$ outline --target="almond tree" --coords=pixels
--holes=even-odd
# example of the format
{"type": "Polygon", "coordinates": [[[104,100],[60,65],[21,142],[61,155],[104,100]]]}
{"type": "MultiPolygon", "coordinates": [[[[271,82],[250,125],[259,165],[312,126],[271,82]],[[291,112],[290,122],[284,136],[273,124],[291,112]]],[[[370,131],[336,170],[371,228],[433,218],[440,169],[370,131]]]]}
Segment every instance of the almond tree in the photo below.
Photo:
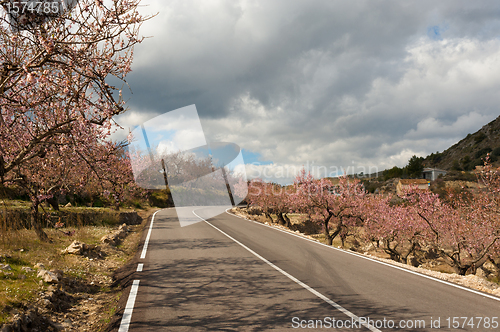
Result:
{"type": "MultiPolygon", "coordinates": [[[[479,175],[479,182],[485,186],[484,190],[482,193],[485,201],[482,206],[489,211],[488,216],[496,220],[494,222],[496,225],[496,230],[500,230],[500,167],[495,169],[491,164],[489,154],[486,158],[484,167],[479,175]]],[[[499,272],[499,278],[500,276],[500,240],[496,241],[488,255],[490,260],[497,268],[499,272]]]]}
{"type": "Polygon", "coordinates": [[[38,204],[49,196],[38,189],[46,186],[41,184],[46,177],[37,177],[33,171],[42,164],[48,155],[59,155],[71,164],[77,159],[86,163],[85,167],[96,168],[81,154],[82,150],[95,148],[110,135],[113,124],[112,117],[125,111],[120,88],[116,88],[111,82],[125,82],[125,75],[130,72],[134,45],[142,41],[138,36],[138,29],[145,18],[138,14],[139,0],[126,0],[100,1],[82,0],[66,12],[61,11],[47,19],[43,17],[30,15],[13,22],[8,0],[1,2],[5,9],[0,16],[0,183],[17,183],[30,187],[32,202],[32,226],[43,241],[47,239],[41,228],[38,216],[38,204]]]}
{"type": "MultiPolygon", "coordinates": [[[[275,223],[271,215],[275,214],[277,218],[277,223],[290,228],[291,224],[290,220],[287,215],[291,211],[293,206],[295,203],[293,198],[294,188],[290,186],[283,186],[273,183],[267,183],[259,179],[254,179],[249,182],[248,187],[247,202],[248,200],[249,205],[259,206],[270,223],[275,223]]],[[[237,187],[238,190],[243,190],[243,184],[239,184],[237,187]]]]}
{"type": "Polygon", "coordinates": [[[273,210],[277,217],[278,223],[289,228],[293,227],[287,214],[290,213],[293,208],[294,204],[294,200],[295,186],[284,186],[277,184],[273,184],[272,189],[273,197],[273,210]]]}
{"type": "Polygon", "coordinates": [[[271,215],[273,206],[274,200],[272,193],[272,184],[264,182],[260,179],[252,179],[248,185],[248,192],[247,199],[249,204],[253,206],[257,206],[261,208],[264,214],[270,223],[274,223],[271,215]]]}
{"type": "Polygon", "coordinates": [[[365,192],[358,179],[350,179],[346,176],[341,177],[335,193],[332,190],[334,186],[328,179],[314,179],[311,174],[306,174],[304,169],[296,178],[294,182],[295,188],[295,194],[292,196],[295,203],[294,207],[297,212],[301,212],[311,216],[311,220],[322,224],[326,241],[331,246],[336,235],[341,237],[343,247],[347,237],[354,228],[362,224],[362,216],[360,207],[365,196],[365,192]],[[333,228],[333,232],[329,231],[333,228]]]}
{"type": "Polygon", "coordinates": [[[136,184],[134,180],[129,158],[125,149],[126,143],[122,142],[117,143],[106,141],[97,143],[91,150],[79,151],[79,158],[73,158],[72,167],[68,167],[68,180],[63,176],[60,180],[64,180],[62,190],[67,193],[71,193],[81,196],[87,196],[92,201],[94,197],[99,197],[109,201],[118,210],[121,203],[128,197],[145,197],[147,192],[136,184]]]}
{"type": "Polygon", "coordinates": [[[500,239],[500,226],[498,213],[491,210],[491,196],[485,191],[474,194],[466,193],[457,194],[449,193],[449,204],[440,200],[439,196],[428,191],[410,189],[406,195],[412,209],[426,223],[425,242],[435,250],[458,274],[463,275],[468,271],[473,271],[487,260],[500,239]]]}
{"type": "MultiPolygon", "coordinates": [[[[62,194],[68,194],[82,196],[109,198],[117,210],[127,194],[138,196],[144,195],[144,191],[135,184],[129,161],[124,150],[124,143],[117,143],[106,141],[100,141],[93,139],[99,132],[96,127],[97,132],[91,133],[86,132],[82,133],[87,137],[86,145],[75,144],[69,148],[60,149],[52,148],[47,148],[42,155],[27,161],[20,167],[14,178],[10,178],[10,182],[21,186],[26,190],[32,203],[32,219],[39,220],[32,225],[41,238],[45,239],[40,220],[39,210],[43,201],[49,202],[54,209],[58,209],[57,197],[62,194]]],[[[63,138],[57,136],[56,141],[63,138]]]]}
{"type": "Polygon", "coordinates": [[[246,204],[247,209],[249,208],[250,204],[249,198],[250,190],[249,186],[250,182],[246,180],[241,177],[239,177],[238,181],[234,186],[235,193],[234,194],[238,197],[243,198],[243,202],[247,203],[246,204]]]}
{"type": "Polygon", "coordinates": [[[363,206],[363,215],[365,220],[364,229],[364,237],[368,240],[373,242],[385,252],[390,255],[390,259],[404,263],[410,263],[409,259],[411,255],[415,255],[420,249],[422,244],[426,228],[425,223],[408,208],[407,204],[392,204],[389,197],[377,196],[366,197],[363,206]]]}

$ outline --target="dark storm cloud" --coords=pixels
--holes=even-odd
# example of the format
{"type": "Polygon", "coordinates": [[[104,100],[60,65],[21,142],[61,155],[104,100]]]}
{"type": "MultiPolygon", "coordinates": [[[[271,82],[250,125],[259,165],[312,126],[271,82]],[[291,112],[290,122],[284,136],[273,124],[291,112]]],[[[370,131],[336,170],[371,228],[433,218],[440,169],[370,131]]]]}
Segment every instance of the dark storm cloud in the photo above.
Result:
{"type": "MultiPolygon", "coordinates": [[[[355,6],[349,6],[347,2],[318,1],[298,2],[263,2],[260,8],[247,8],[248,14],[242,8],[228,12],[221,20],[219,29],[203,18],[213,14],[219,7],[197,10],[196,2],[178,7],[160,9],[160,16],[149,22],[150,26],[146,33],[156,35],[138,48],[137,61],[142,62],[141,53],[146,53],[147,63],[142,63],[128,79],[133,84],[134,98],[130,101],[133,106],[148,104],[156,108],[175,106],[186,99],[208,104],[205,111],[208,116],[224,116],[227,111],[227,102],[239,93],[249,92],[265,104],[276,102],[285,95],[292,98],[298,86],[304,79],[300,61],[307,61],[308,52],[318,52],[326,57],[339,59],[338,78],[331,87],[334,96],[349,93],[360,95],[369,88],[372,78],[381,75],[391,76],[398,69],[390,63],[403,58],[406,53],[402,47],[414,33],[419,23],[413,8],[401,7],[400,2],[387,3],[384,7],[375,2],[361,2],[355,6]],[[171,12],[166,21],[161,25],[154,21],[160,19],[165,11],[171,12]],[[248,15],[249,24],[240,28],[242,15],[248,15]],[[178,23],[176,16],[183,16],[182,24],[178,23]],[[263,31],[255,33],[254,29],[263,31]]],[[[321,59],[309,59],[316,62],[321,59]]]]}

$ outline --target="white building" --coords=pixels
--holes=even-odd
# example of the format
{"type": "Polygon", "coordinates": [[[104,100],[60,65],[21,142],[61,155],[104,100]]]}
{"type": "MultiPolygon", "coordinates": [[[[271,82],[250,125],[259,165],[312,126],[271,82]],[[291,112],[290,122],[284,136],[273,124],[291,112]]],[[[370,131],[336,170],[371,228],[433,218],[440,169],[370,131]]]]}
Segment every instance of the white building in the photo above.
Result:
{"type": "Polygon", "coordinates": [[[444,170],[439,169],[435,168],[424,168],[422,172],[422,178],[428,180],[432,181],[436,180],[439,176],[439,175],[443,175],[444,176],[447,172],[444,170]]]}

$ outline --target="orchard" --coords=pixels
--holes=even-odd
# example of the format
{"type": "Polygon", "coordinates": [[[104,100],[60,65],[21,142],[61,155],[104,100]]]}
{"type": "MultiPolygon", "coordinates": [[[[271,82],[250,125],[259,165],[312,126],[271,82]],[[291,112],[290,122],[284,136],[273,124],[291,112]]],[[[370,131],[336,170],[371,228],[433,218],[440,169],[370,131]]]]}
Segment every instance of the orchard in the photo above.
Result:
{"type": "Polygon", "coordinates": [[[295,180],[293,186],[284,187],[257,179],[250,181],[247,202],[251,205],[260,207],[269,221],[273,221],[271,213],[280,214],[287,220],[287,213],[300,213],[302,222],[309,220],[319,225],[323,230],[325,242],[331,246],[334,239],[339,236],[343,247],[348,237],[367,243],[372,243],[374,247],[379,248],[395,261],[416,265],[425,259],[440,258],[458,274],[473,273],[488,260],[500,268],[500,171],[491,167],[487,159],[483,171],[477,176],[482,189],[475,192],[465,192],[457,193],[450,190],[443,199],[430,191],[410,187],[397,199],[367,193],[358,179],[342,176],[336,186],[329,179],[316,179],[302,170],[295,180]]]}

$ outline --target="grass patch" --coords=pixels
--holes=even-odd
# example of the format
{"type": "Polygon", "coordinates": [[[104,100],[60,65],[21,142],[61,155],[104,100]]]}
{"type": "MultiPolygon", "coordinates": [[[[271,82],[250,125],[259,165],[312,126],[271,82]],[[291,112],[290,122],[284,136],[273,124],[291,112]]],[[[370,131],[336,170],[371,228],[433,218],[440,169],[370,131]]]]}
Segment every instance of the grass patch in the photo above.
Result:
{"type": "MultiPolygon", "coordinates": [[[[74,290],[67,290],[80,295],[84,293],[101,296],[104,308],[97,308],[94,315],[96,321],[89,322],[83,318],[81,324],[87,324],[86,330],[97,331],[101,329],[93,328],[98,321],[108,322],[116,310],[116,304],[120,295],[118,290],[111,287],[112,283],[111,276],[116,269],[124,265],[136,252],[142,229],[142,225],[130,226],[133,231],[124,239],[118,248],[100,242],[101,237],[116,229],[117,222],[104,219],[94,225],[67,227],[58,229],[43,228],[52,242],[40,242],[36,236],[34,230],[20,229],[8,229],[0,226],[0,263],[10,265],[12,271],[0,271],[0,324],[7,322],[17,312],[36,302],[42,292],[46,291],[49,285],[43,282],[37,277],[36,264],[41,262],[47,270],[63,270],[65,280],[69,280],[76,285],[74,290]],[[88,244],[100,245],[104,258],[95,258],[78,255],[64,255],[60,252],[75,240],[88,244]],[[35,271],[28,273],[22,270],[23,267],[29,267],[35,271]],[[73,236],[67,236],[62,232],[74,231],[73,236]]],[[[87,213],[94,215],[95,211],[108,210],[115,214],[113,210],[107,209],[71,207],[62,209],[83,214],[87,213]]],[[[139,212],[144,219],[149,215],[149,210],[139,212]]],[[[65,320],[54,313],[53,321],[65,320]]],[[[80,303],[75,303],[76,309],[80,308],[80,303]]],[[[67,313],[77,313],[78,309],[67,313]]]]}

